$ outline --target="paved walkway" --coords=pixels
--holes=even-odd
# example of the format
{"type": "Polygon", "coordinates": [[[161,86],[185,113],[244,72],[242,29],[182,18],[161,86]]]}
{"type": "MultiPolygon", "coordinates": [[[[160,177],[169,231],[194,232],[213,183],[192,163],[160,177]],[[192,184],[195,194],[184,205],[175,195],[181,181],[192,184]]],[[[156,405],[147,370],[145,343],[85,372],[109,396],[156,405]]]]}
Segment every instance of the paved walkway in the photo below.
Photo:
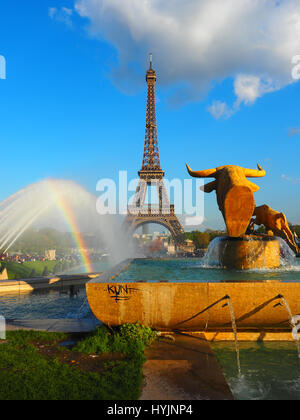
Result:
{"type": "Polygon", "coordinates": [[[6,320],[6,330],[11,331],[23,329],[24,330],[32,330],[53,332],[74,333],[86,333],[94,331],[99,324],[98,320],[82,319],[45,319],[41,320],[6,320]]]}
{"type": "Polygon", "coordinates": [[[89,281],[98,277],[101,273],[86,273],[82,274],[62,275],[55,276],[39,277],[27,279],[9,280],[0,280],[0,294],[15,293],[30,292],[34,290],[47,289],[51,289],[75,286],[85,285],[89,281]]]}
{"type": "Polygon", "coordinates": [[[197,337],[180,334],[173,334],[175,341],[165,338],[161,339],[146,351],[146,355],[147,361],[144,365],[143,372],[145,378],[144,383],[144,388],[140,400],[234,400],[233,396],[220,367],[208,343],[203,335],[197,337]]]}

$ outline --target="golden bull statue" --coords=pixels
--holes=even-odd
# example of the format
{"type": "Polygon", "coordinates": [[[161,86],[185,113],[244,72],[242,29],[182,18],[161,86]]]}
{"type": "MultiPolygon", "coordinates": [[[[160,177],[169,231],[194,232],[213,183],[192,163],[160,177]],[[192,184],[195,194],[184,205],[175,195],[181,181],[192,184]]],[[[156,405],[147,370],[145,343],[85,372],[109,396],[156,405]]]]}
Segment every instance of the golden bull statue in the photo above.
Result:
{"type": "Polygon", "coordinates": [[[232,165],[223,166],[213,169],[198,171],[194,171],[187,165],[188,172],[192,177],[203,178],[208,178],[212,177],[216,180],[207,184],[203,188],[204,192],[210,193],[215,190],[217,195],[218,206],[223,215],[226,225],[229,237],[239,237],[245,234],[252,218],[255,207],[254,193],[261,188],[246,178],[264,177],[266,173],[258,164],[258,170],[248,169],[232,165]]]}
{"type": "Polygon", "coordinates": [[[256,216],[256,218],[251,220],[250,229],[255,225],[263,225],[270,231],[275,235],[280,237],[287,241],[287,242],[290,247],[295,253],[299,253],[299,249],[294,239],[293,233],[291,231],[288,224],[285,214],[281,212],[276,211],[267,205],[263,205],[255,208],[253,216],[256,216]]]}

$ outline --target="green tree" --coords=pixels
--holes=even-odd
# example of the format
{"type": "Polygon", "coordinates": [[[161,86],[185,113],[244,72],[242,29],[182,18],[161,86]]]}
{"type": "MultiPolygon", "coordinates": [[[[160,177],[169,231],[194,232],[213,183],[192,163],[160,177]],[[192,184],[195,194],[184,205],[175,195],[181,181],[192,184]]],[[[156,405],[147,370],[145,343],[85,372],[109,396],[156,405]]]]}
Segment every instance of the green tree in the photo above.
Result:
{"type": "Polygon", "coordinates": [[[208,246],[210,242],[210,234],[206,232],[195,232],[194,239],[194,243],[197,249],[206,249],[208,246]]]}

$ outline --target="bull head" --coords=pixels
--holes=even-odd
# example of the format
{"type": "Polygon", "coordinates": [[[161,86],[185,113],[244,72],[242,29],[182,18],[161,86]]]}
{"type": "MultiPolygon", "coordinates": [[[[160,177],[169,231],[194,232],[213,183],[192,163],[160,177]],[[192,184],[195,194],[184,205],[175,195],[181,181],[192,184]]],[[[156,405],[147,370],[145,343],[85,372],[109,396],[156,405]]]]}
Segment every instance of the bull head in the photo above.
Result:
{"type": "Polygon", "coordinates": [[[214,177],[215,181],[208,183],[202,188],[204,192],[210,193],[215,190],[217,195],[218,206],[223,215],[229,236],[234,237],[238,237],[244,235],[248,227],[255,208],[254,192],[260,189],[257,185],[249,181],[247,178],[264,177],[266,173],[258,164],[258,170],[248,169],[232,165],[223,166],[213,169],[198,171],[192,171],[187,164],[188,173],[193,177],[200,178],[207,178],[214,177]]]}

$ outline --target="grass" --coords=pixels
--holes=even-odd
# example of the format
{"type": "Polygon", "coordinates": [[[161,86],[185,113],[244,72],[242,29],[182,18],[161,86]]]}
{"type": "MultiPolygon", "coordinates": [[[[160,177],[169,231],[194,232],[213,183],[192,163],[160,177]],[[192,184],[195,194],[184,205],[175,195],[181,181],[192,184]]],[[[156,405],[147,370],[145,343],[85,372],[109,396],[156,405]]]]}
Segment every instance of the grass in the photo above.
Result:
{"type": "Polygon", "coordinates": [[[27,279],[27,278],[43,276],[45,268],[46,266],[48,270],[48,273],[53,272],[54,268],[58,262],[55,261],[34,261],[30,262],[25,262],[22,264],[11,262],[2,262],[1,265],[7,269],[9,279],[27,279]]]}
{"type": "Polygon", "coordinates": [[[0,344],[0,400],[135,400],[139,398],[142,386],[142,367],[145,360],[144,349],[154,341],[157,335],[151,330],[137,325],[125,325],[113,332],[103,327],[98,328],[95,332],[82,338],[75,347],[69,349],[59,346],[59,342],[70,339],[69,335],[63,334],[25,331],[7,332],[7,342],[0,344]]]}

